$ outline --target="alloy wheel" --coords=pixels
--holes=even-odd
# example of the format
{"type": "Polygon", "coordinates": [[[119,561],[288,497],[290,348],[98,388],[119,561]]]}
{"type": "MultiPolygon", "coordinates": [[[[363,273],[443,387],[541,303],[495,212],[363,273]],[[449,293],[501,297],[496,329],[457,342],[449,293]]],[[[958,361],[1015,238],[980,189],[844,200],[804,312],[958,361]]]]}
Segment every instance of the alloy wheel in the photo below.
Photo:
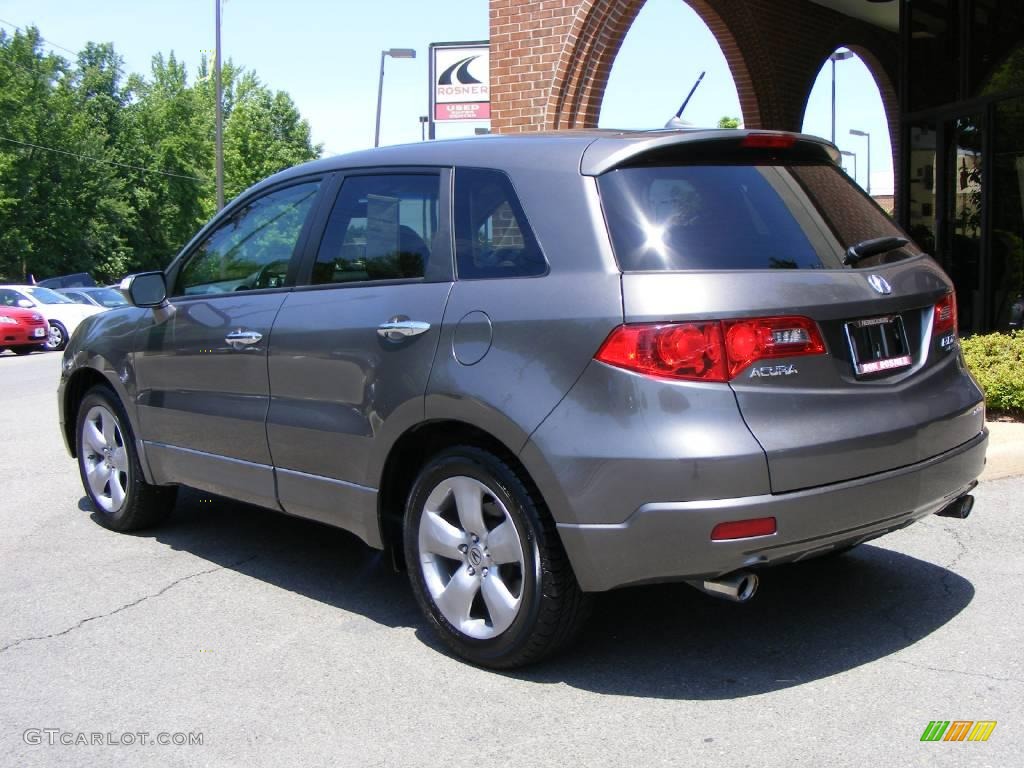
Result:
{"type": "Polygon", "coordinates": [[[105,513],[116,513],[124,503],[128,491],[129,475],[129,460],[121,427],[113,413],[104,406],[94,405],[87,413],[83,424],[79,452],[86,480],[94,500],[105,513]]]}
{"type": "Polygon", "coordinates": [[[476,640],[487,640],[501,634],[512,625],[519,613],[523,600],[525,557],[519,533],[507,509],[495,492],[476,479],[464,476],[444,478],[428,495],[419,523],[418,538],[421,571],[428,591],[434,603],[447,621],[462,633],[476,640]]]}

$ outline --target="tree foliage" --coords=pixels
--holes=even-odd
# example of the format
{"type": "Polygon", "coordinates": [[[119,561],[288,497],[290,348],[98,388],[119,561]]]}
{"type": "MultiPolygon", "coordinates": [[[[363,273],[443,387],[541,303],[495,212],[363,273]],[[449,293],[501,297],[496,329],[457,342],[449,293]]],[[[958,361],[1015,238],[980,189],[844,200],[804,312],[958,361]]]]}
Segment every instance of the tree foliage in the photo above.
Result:
{"type": "MultiPolygon", "coordinates": [[[[73,63],[44,50],[38,28],[9,35],[0,29],[0,281],[18,281],[86,270],[102,281],[115,280],[128,272],[163,267],[215,210],[214,154],[215,89],[205,58],[191,83],[185,65],[172,54],[154,56],[149,75],[125,74],[123,61],[110,43],[88,43],[73,63]]],[[[312,143],[309,126],[286,93],[269,89],[255,74],[226,62],[222,69],[224,118],[225,196],[230,199],[266,175],[320,156],[321,147],[312,143]]]]}

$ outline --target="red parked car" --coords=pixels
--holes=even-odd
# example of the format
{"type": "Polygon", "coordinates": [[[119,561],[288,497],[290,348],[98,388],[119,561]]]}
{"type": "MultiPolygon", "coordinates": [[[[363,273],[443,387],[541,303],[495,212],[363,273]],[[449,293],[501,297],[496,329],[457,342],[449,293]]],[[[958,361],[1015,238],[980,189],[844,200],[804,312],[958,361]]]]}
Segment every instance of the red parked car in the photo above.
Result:
{"type": "Polygon", "coordinates": [[[36,351],[44,351],[49,332],[48,321],[37,311],[15,307],[0,306],[0,354],[6,349],[10,349],[18,355],[24,355],[36,351]]]}

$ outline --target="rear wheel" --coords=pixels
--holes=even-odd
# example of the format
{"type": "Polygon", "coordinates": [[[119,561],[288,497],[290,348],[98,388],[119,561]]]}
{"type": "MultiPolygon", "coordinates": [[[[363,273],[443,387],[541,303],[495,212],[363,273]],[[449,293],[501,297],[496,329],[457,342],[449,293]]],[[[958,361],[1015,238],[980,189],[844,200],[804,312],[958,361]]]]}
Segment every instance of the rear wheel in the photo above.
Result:
{"type": "Polygon", "coordinates": [[[132,531],[156,525],[171,511],[176,497],[176,489],[151,485],[145,482],[129,423],[120,402],[110,389],[104,386],[96,386],[89,391],[80,404],[76,429],[76,444],[79,468],[84,489],[97,513],[97,521],[105,527],[119,531],[132,531]]]}
{"type": "Polygon", "coordinates": [[[68,334],[66,328],[59,322],[50,320],[49,323],[49,333],[44,349],[51,351],[58,351],[62,350],[66,347],[68,340],[68,334]]]}
{"type": "Polygon", "coordinates": [[[585,620],[590,600],[581,592],[551,520],[539,495],[509,463],[484,449],[462,446],[442,452],[426,465],[415,482],[407,504],[404,537],[409,573],[416,599],[432,627],[456,654],[474,663],[491,668],[511,668],[535,662],[558,651],[573,639],[585,620]]]}

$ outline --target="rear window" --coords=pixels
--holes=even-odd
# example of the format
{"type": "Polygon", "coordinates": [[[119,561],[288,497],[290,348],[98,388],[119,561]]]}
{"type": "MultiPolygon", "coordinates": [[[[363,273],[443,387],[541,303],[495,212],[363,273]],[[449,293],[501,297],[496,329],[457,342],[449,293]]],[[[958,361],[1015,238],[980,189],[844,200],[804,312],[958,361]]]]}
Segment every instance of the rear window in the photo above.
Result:
{"type": "MultiPolygon", "coordinates": [[[[847,248],[866,239],[904,234],[840,169],[831,165],[722,165],[634,167],[611,171],[598,178],[601,197],[616,256],[623,271],[798,269],[842,268],[842,256],[847,248]]],[[[860,261],[861,267],[918,253],[912,245],[899,250],[860,261]]]]}

